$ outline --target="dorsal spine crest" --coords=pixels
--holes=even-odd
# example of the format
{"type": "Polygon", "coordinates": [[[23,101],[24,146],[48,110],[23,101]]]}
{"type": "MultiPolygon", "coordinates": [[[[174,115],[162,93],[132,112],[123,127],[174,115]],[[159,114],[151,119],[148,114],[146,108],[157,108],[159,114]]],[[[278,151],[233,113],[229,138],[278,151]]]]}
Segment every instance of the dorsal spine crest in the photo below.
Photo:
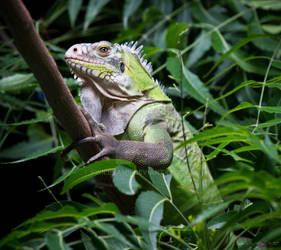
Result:
{"type": "MultiPolygon", "coordinates": [[[[143,47],[143,45],[139,45],[138,47],[138,42],[136,41],[131,41],[130,43],[126,42],[122,44],[116,44],[114,45],[119,46],[125,51],[127,51],[134,54],[138,57],[139,61],[146,70],[150,75],[151,77],[153,71],[151,62],[149,62],[145,59],[144,59],[146,55],[144,54],[142,49],[143,47]]],[[[159,82],[153,78],[152,78],[154,82],[160,86],[159,82]]]]}

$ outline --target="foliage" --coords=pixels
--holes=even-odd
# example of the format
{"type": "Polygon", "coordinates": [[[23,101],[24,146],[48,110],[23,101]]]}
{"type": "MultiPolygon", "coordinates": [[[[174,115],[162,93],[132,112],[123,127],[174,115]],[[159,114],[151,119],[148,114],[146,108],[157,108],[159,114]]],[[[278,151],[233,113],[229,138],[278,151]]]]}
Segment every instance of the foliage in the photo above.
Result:
{"type": "Polygon", "coordinates": [[[97,162],[85,167],[75,152],[68,154],[69,161],[63,163],[57,153],[71,140],[57,123],[35,79],[25,63],[8,41],[1,44],[0,73],[1,122],[0,141],[2,163],[16,164],[25,161],[30,164],[39,157],[50,157],[54,159],[54,183],[45,188],[60,198],[32,218],[25,221],[0,240],[0,247],[11,248],[40,249],[46,247],[50,249],[108,249],[257,249],[265,248],[276,249],[281,246],[281,176],[280,136],[281,112],[281,65],[280,14],[281,6],[279,0],[261,1],[256,0],[200,1],[152,0],[148,1],[126,0],[121,7],[118,1],[91,0],[87,2],[72,0],[57,0],[44,14],[44,18],[35,21],[38,30],[58,64],[60,70],[78,102],[78,85],[71,77],[63,60],[65,50],[74,43],[107,40],[118,42],[137,40],[143,44],[145,53],[154,66],[154,76],[160,80],[177,108],[193,127],[194,137],[180,146],[195,142],[201,146],[223,198],[221,203],[205,207],[192,201],[185,210],[191,211],[194,207],[198,208],[197,213],[183,214],[179,204],[175,204],[170,185],[171,176],[149,169],[147,173],[139,172],[131,162],[110,160],[97,162]],[[137,194],[135,216],[122,215],[115,204],[107,202],[104,192],[93,182],[89,181],[91,177],[113,170],[114,185],[122,192],[128,195],[137,194]],[[164,224],[167,211],[178,214],[180,220],[172,224],[164,224]],[[70,194],[74,190],[89,200],[84,204],[70,199],[70,194]],[[69,201],[61,201],[65,198],[51,189],[57,185],[63,193],[67,192],[69,201]],[[97,199],[89,193],[94,189],[99,194],[97,199]],[[14,143],[9,143],[13,135],[19,135],[14,143]],[[55,27],[57,31],[54,36],[51,30],[55,27]]]}

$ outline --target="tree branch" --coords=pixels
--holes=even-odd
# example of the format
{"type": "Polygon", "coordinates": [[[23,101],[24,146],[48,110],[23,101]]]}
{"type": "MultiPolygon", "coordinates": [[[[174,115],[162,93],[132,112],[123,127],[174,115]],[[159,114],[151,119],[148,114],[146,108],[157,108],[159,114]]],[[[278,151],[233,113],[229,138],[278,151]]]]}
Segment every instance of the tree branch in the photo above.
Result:
{"type": "MultiPolygon", "coordinates": [[[[9,29],[13,36],[15,45],[29,66],[40,85],[44,93],[49,104],[53,110],[55,115],[63,127],[74,141],[91,136],[91,131],[87,121],[75,102],[66,84],[65,84],[54,60],[50,55],[42,40],[37,33],[33,24],[32,19],[28,11],[25,7],[21,0],[7,0],[3,1],[0,1],[0,12],[7,24],[9,29]]],[[[111,187],[106,187],[112,185],[106,185],[104,189],[115,203],[116,203],[123,212],[127,213],[132,211],[128,202],[131,203],[126,196],[111,187]]],[[[98,151],[96,147],[85,145],[81,145],[78,150],[83,160],[86,161],[98,151]]],[[[99,180],[103,182],[112,183],[111,176],[107,175],[99,176],[99,180]]]]}

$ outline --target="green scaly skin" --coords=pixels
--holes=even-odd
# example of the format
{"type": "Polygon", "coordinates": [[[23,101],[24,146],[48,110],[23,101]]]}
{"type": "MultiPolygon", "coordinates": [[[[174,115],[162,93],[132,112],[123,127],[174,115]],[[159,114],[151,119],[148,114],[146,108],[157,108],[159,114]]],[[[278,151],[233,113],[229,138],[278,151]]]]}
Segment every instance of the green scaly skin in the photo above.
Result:
{"type": "Polygon", "coordinates": [[[151,65],[141,55],[141,46],[137,48],[137,43],[114,44],[104,41],[96,43],[75,44],[65,54],[67,64],[78,79],[82,81],[81,92],[81,101],[87,117],[94,128],[95,136],[84,140],[98,143],[102,150],[88,161],[92,162],[104,156],[130,160],[140,167],[150,166],[156,169],[168,169],[173,176],[172,185],[176,185],[184,194],[184,198],[198,199],[204,204],[216,203],[220,200],[217,188],[213,185],[213,180],[201,151],[196,143],[187,145],[187,157],[184,146],[173,152],[174,149],[184,141],[183,130],[187,140],[193,136],[186,124],[183,129],[181,118],[174,108],[170,100],[161,89],[158,81],[153,79],[151,75],[152,70],[151,65]]]}

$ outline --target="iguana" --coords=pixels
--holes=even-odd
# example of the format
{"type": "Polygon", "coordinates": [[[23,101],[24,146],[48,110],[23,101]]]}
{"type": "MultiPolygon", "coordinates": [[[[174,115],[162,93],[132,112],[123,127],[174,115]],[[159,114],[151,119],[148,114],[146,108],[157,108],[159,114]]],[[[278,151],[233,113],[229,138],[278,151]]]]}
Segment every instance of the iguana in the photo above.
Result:
{"type": "Polygon", "coordinates": [[[149,166],[155,169],[163,169],[168,168],[178,186],[191,196],[203,197],[202,202],[207,203],[219,201],[219,194],[213,183],[212,177],[199,147],[196,143],[188,144],[186,148],[182,147],[172,152],[174,148],[184,142],[183,130],[187,140],[193,136],[187,125],[182,126],[182,121],[180,116],[174,108],[170,98],[163,92],[159,82],[152,77],[152,67],[142,55],[142,46],[137,46],[137,42],[133,42],[121,44],[115,44],[105,41],[93,43],[83,43],[74,45],[68,49],[65,55],[66,63],[78,79],[82,82],[80,96],[87,118],[94,127],[95,137],[86,138],[78,143],[95,142],[101,147],[101,151],[92,157],[89,162],[95,161],[104,156],[129,160],[133,162],[139,167],[145,167],[149,166]]]}

